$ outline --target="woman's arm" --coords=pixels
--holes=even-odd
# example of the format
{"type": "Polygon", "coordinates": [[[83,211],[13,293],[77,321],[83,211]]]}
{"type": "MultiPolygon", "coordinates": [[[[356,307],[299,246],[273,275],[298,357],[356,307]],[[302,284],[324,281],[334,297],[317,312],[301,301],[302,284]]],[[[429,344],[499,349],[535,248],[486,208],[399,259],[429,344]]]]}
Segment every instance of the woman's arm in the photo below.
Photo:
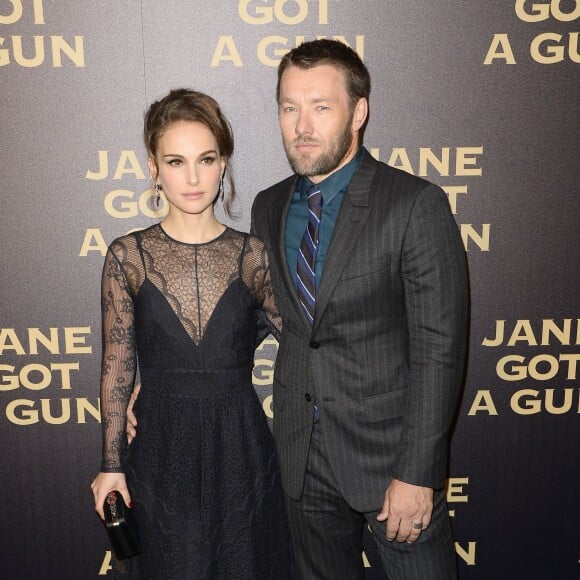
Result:
{"type": "Polygon", "coordinates": [[[114,489],[120,491],[129,506],[131,501],[126,485],[122,462],[127,445],[127,439],[125,433],[125,416],[135,377],[136,363],[136,356],[134,330],[134,306],[132,293],[123,263],[126,252],[125,246],[120,242],[115,242],[108,251],[103,269],[101,306],[102,314],[101,414],[103,437],[101,471],[92,483],[96,511],[103,517],[102,506],[107,494],[114,489]]]}

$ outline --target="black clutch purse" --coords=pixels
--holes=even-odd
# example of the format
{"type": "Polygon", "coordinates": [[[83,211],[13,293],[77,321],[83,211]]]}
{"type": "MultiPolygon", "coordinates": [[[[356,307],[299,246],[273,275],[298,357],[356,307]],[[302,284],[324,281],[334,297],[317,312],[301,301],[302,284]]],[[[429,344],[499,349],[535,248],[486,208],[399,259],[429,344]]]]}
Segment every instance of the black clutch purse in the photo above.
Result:
{"type": "Polygon", "coordinates": [[[119,559],[124,559],[138,554],[140,550],[138,534],[133,511],[125,503],[121,494],[117,491],[112,491],[107,496],[103,505],[105,518],[105,524],[108,536],[115,556],[119,559]]]}

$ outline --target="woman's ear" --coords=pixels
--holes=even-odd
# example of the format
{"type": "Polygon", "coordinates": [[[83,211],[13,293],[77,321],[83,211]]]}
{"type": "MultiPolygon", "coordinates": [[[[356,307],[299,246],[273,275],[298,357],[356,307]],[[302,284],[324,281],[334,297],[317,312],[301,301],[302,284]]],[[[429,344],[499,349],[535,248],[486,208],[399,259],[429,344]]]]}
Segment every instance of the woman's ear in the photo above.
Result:
{"type": "Polygon", "coordinates": [[[147,164],[153,181],[156,182],[158,175],[158,170],[157,165],[155,161],[152,157],[148,157],[147,160],[147,164]]]}

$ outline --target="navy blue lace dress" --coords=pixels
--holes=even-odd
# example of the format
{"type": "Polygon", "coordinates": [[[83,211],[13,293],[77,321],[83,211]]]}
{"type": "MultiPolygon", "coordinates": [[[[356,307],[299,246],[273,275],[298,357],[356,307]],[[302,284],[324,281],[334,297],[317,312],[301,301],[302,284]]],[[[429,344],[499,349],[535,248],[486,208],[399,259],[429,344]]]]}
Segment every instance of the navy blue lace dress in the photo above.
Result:
{"type": "Polygon", "coordinates": [[[101,395],[104,438],[102,472],[125,472],[138,523],[142,550],[137,557],[115,563],[110,577],[164,580],[208,579],[281,580],[294,577],[291,546],[273,438],[251,380],[259,309],[266,313],[274,331],[280,326],[272,295],[266,253],[259,239],[227,228],[221,236],[203,245],[184,244],[170,238],[158,224],[148,229],[119,238],[109,248],[103,274],[103,364],[101,395]],[[138,420],[138,436],[126,451],[125,415],[138,364],[142,387],[134,409],[138,420]]]}

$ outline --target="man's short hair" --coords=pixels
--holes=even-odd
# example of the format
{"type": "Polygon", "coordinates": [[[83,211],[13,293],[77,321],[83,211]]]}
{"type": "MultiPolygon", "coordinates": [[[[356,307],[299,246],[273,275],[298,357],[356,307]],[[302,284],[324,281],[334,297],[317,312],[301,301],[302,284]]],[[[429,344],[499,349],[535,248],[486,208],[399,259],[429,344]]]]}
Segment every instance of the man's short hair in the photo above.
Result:
{"type": "Polygon", "coordinates": [[[332,66],[344,71],[347,92],[351,102],[351,109],[357,103],[360,98],[369,98],[371,85],[369,72],[357,53],[347,45],[339,41],[327,39],[321,39],[303,43],[286,54],[281,60],[278,67],[278,76],[276,97],[278,102],[280,98],[280,86],[283,73],[289,66],[295,66],[304,69],[308,69],[323,65],[332,66]]]}

